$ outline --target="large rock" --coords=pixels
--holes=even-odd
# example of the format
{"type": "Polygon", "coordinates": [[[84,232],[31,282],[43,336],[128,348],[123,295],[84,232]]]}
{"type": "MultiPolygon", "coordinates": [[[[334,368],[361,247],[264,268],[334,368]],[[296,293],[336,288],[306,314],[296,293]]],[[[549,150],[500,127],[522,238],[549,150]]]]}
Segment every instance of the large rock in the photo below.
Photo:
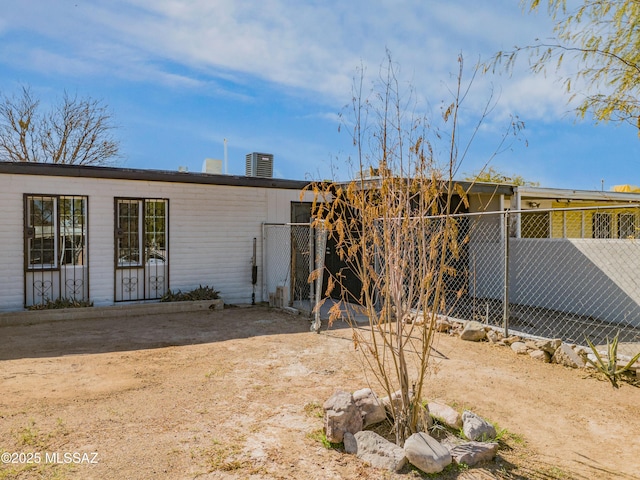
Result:
{"type": "MultiPolygon", "coordinates": [[[[407,464],[407,458],[405,454],[405,450],[372,431],[360,431],[353,436],[356,444],[356,456],[374,467],[396,472],[400,471],[407,464]]],[[[348,439],[351,450],[351,439],[348,439]]],[[[345,438],[349,438],[347,433],[345,438]]]]}
{"type": "Polygon", "coordinates": [[[474,441],[488,441],[493,439],[496,437],[497,433],[494,426],[479,416],[470,411],[467,410],[462,413],[463,428],[463,432],[468,439],[474,441]]]}
{"type": "Polygon", "coordinates": [[[582,368],[585,366],[585,362],[583,358],[575,352],[571,346],[565,343],[562,343],[555,352],[552,358],[552,362],[555,363],[574,368],[582,368]]]}
{"type": "Polygon", "coordinates": [[[428,408],[429,414],[449,427],[458,430],[462,427],[462,419],[460,414],[453,408],[447,405],[436,402],[428,402],[428,408]]]}
{"type": "Polygon", "coordinates": [[[349,432],[353,434],[362,430],[363,426],[362,416],[351,394],[342,390],[338,390],[322,405],[325,411],[324,420],[325,433],[328,441],[334,443],[341,443],[345,432],[349,432]]]}
{"type": "Polygon", "coordinates": [[[434,438],[423,432],[412,434],[405,442],[404,451],[409,462],[416,467],[426,473],[436,473],[440,472],[452,462],[452,458],[448,449],[442,445],[434,438]]]}
{"type": "Polygon", "coordinates": [[[465,324],[460,336],[461,340],[474,341],[479,341],[484,340],[486,336],[485,325],[476,321],[470,321],[465,324]]]}
{"type": "Polygon", "coordinates": [[[449,450],[454,462],[461,464],[463,463],[469,466],[473,466],[479,463],[493,459],[497,453],[499,444],[495,442],[491,443],[475,442],[473,441],[460,444],[448,444],[444,442],[443,443],[449,450]]]}
{"type": "Polygon", "coordinates": [[[360,411],[363,419],[363,428],[386,420],[386,411],[382,402],[370,388],[364,388],[353,393],[353,398],[357,407],[360,411]]]}

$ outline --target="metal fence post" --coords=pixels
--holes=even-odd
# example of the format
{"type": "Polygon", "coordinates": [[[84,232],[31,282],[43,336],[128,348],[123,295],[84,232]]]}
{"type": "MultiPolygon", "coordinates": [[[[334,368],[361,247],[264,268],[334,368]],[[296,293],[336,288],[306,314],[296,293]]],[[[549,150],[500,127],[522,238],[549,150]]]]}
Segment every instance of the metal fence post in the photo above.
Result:
{"type": "Polygon", "coordinates": [[[505,338],[509,336],[509,263],[509,211],[507,210],[504,214],[504,232],[503,230],[504,238],[504,282],[503,305],[503,316],[504,334],[505,338]]]}
{"type": "Polygon", "coordinates": [[[267,244],[267,235],[266,226],[264,222],[262,224],[262,233],[261,250],[262,264],[261,269],[262,301],[269,301],[268,289],[267,282],[268,269],[267,260],[267,254],[266,250],[267,244]]]}
{"type": "Polygon", "coordinates": [[[317,270],[317,276],[315,282],[311,282],[315,284],[315,302],[313,305],[314,317],[314,321],[311,327],[311,330],[319,333],[321,326],[321,318],[320,305],[322,300],[323,276],[324,272],[326,248],[327,237],[327,233],[323,222],[319,222],[315,230],[315,231],[318,236],[316,239],[315,262],[315,267],[317,270]]]}
{"type": "MultiPolygon", "coordinates": [[[[309,228],[309,273],[313,272],[315,269],[315,246],[314,244],[315,236],[313,224],[313,220],[310,221],[309,228]]],[[[312,310],[313,306],[318,302],[317,297],[316,282],[310,282],[310,286],[309,299],[312,310]]]]}

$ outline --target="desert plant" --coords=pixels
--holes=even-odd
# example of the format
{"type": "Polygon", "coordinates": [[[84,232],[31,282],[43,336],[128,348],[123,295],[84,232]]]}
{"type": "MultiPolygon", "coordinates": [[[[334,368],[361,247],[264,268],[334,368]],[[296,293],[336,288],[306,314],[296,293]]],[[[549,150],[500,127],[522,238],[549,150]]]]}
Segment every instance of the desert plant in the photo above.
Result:
{"type": "Polygon", "coordinates": [[[600,352],[590,339],[585,336],[587,342],[596,359],[596,362],[587,357],[586,361],[594,367],[608,379],[614,388],[619,388],[618,381],[622,379],[627,372],[631,371],[631,366],[637,362],[640,358],[640,351],[625,365],[621,367],[618,366],[618,355],[617,353],[620,333],[619,330],[610,342],[609,337],[606,338],[607,346],[607,354],[604,358],[600,352]]]}
{"type": "Polygon", "coordinates": [[[199,287],[187,292],[183,292],[180,290],[173,292],[170,290],[161,298],[161,302],[195,301],[202,300],[212,300],[219,299],[219,292],[212,287],[199,285],[199,287]]]}
{"type": "Polygon", "coordinates": [[[324,448],[329,449],[337,450],[343,447],[343,443],[333,443],[328,440],[325,433],[323,429],[319,429],[312,432],[307,433],[307,438],[321,443],[324,448]]]}
{"type": "MultiPolygon", "coordinates": [[[[459,207],[468,206],[466,192],[453,179],[468,148],[458,136],[460,109],[469,87],[462,82],[463,62],[460,56],[456,88],[451,102],[442,106],[442,129],[436,128],[426,116],[416,116],[411,93],[405,98],[396,75],[396,65],[389,58],[381,70],[380,82],[369,99],[362,92],[363,76],[354,84],[353,105],[353,142],[357,149],[356,179],[349,182],[320,182],[310,185],[314,193],[313,214],[316,226],[325,229],[335,245],[336,252],[346,267],[339,272],[327,272],[328,282],[325,299],[335,290],[342,298],[330,311],[330,322],[343,317],[351,327],[355,347],[361,351],[365,369],[374,375],[387,395],[394,398],[390,406],[396,442],[400,446],[413,433],[426,430],[426,411],[422,403],[437,315],[446,311],[447,300],[463,292],[448,292],[446,279],[456,274],[453,266],[465,238],[459,238],[457,221],[453,215],[459,207]],[[361,286],[358,293],[348,289],[344,280],[355,277],[361,286]],[[364,314],[368,320],[368,329],[355,322],[355,314],[364,314]],[[345,307],[347,303],[356,305],[356,309],[345,307]],[[444,147],[434,145],[444,141],[444,147]],[[437,157],[444,150],[444,158],[437,157]]],[[[314,280],[321,273],[314,271],[309,280],[314,280]]],[[[519,128],[518,123],[511,122],[510,128],[519,128]]],[[[488,104],[481,117],[490,111],[488,104]]]]}
{"type": "Polygon", "coordinates": [[[46,299],[45,303],[37,304],[28,307],[28,310],[42,310],[53,309],[74,308],[91,307],[93,306],[93,302],[86,300],[78,300],[71,298],[59,298],[55,300],[46,299]]]}

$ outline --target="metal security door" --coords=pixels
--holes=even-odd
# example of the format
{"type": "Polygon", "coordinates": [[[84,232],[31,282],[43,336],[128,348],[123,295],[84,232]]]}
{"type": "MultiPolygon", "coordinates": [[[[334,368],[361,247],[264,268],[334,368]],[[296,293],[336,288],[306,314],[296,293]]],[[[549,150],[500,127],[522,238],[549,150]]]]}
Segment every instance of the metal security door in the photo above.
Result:
{"type": "Polygon", "coordinates": [[[115,301],[126,301],[160,299],[169,289],[168,213],[168,199],[130,199],[118,198],[115,204],[115,301]]]}

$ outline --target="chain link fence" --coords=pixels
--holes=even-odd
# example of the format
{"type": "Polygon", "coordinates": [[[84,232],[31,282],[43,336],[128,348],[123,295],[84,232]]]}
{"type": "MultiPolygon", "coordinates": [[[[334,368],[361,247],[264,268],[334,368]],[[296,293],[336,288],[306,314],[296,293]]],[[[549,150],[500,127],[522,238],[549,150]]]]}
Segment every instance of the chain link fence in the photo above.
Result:
{"type": "MultiPolygon", "coordinates": [[[[565,342],[586,345],[586,338],[601,345],[619,333],[620,343],[640,343],[640,209],[638,205],[477,213],[452,216],[454,240],[448,245],[447,270],[443,277],[446,297],[441,313],[463,320],[474,320],[505,330],[505,334],[518,334],[547,338],[560,338],[565,342]]],[[[322,229],[315,230],[308,224],[263,224],[263,297],[281,306],[293,306],[309,313],[317,303],[315,292],[321,292],[322,276],[311,283],[308,278],[313,270],[323,271],[326,235],[322,229]]],[[[445,217],[431,217],[420,221],[427,223],[426,231],[443,232],[445,217]]]]}
{"type": "Polygon", "coordinates": [[[263,290],[263,298],[269,298],[270,304],[282,307],[291,306],[309,312],[315,304],[315,284],[309,282],[309,275],[315,268],[315,236],[313,228],[307,223],[289,223],[285,224],[263,224],[263,263],[264,267],[263,290]]]}
{"type": "Polygon", "coordinates": [[[636,204],[618,207],[603,207],[516,211],[459,215],[454,216],[457,231],[455,253],[450,256],[449,263],[454,269],[444,277],[447,294],[446,315],[466,320],[474,320],[505,329],[505,334],[516,333],[547,338],[562,338],[565,342],[586,345],[586,336],[598,345],[619,333],[620,342],[640,343],[640,210],[636,204]]]}

